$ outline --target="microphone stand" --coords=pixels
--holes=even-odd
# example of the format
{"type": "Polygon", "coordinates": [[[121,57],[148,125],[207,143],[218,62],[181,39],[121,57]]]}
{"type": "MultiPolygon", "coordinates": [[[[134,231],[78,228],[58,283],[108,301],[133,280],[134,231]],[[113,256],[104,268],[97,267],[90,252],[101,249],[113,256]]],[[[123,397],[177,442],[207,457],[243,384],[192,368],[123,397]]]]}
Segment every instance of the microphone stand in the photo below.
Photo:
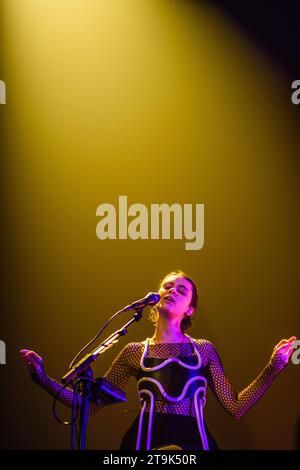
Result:
{"type": "MultiPolygon", "coordinates": [[[[77,385],[74,389],[74,394],[77,393],[78,385],[82,393],[81,403],[79,407],[79,437],[78,450],[85,450],[85,445],[87,424],[88,420],[89,402],[91,400],[92,384],[96,384],[90,365],[98,359],[99,355],[103,353],[119,340],[119,337],[127,334],[128,327],[141,319],[144,306],[135,309],[135,313],[131,319],[122,327],[112,334],[91,353],[86,355],[79,361],[62,377],[61,382],[66,385],[76,380],[77,385]]],[[[110,395],[110,402],[126,401],[126,398],[121,398],[110,389],[99,386],[96,390],[96,395],[98,399],[104,391],[110,395]]],[[[72,449],[74,449],[74,434],[73,423],[72,426],[72,449]]],[[[74,422],[75,413],[72,412],[72,421],[74,422]]]]}

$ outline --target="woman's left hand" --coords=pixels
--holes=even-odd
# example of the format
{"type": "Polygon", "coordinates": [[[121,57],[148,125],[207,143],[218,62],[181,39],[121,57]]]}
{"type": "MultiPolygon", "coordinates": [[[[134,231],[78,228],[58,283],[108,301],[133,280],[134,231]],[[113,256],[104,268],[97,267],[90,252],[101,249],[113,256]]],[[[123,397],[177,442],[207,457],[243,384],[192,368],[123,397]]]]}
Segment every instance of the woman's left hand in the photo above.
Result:
{"type": "Polygon", "coordinates": [[[279,372],[286,366],[293,351],[293,343],[294,343],[296,339],[295,335],[290,338],[281,340],[275,347],[273,353],[271,357],[271,362],[277,372],[279,372]]]}

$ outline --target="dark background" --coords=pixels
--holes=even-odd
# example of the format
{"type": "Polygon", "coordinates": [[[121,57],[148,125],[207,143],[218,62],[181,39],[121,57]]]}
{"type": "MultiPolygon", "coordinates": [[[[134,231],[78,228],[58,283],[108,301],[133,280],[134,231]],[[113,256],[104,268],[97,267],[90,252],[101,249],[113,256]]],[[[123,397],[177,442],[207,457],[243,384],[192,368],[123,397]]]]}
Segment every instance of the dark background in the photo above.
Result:
{"type": "MultiPolygon", "coordinates": [[[[0,107],[2,168],[2,316],[0,337],[7,344],[7,365],[1,366],[1,449],[61,449],[69,447],[69,431],[55,422],[51,415],[51,398],[30,381],[18,355],[18,349],[25,347],[37,350],[44,358],[49,375],[60,378],[71,358],[98,330],[111,314],[130,301],[156,289],[159,279],[174,268],[182,268],[196,279],[201,294],[199,319],[190,334],[195,337],[207,337],[215,344],[235,385],[241,389],[253,379],[268,361],[273,347],[281,338],[299,334],[299,137],[298,128],[300,108],[290,103],[290,82],[300,78],[299,49],[300,45],[299,18],[300,8],[297,2],[268,3],[256,2],[185,2],[201,13],[205,4],[239,32],[241,39],[258,53],[267,70],[261,70],[262,76],[276,82],[258,86],[256,107],[260,110],[262,95],[266,95],[265,115],[258,110],[257,128],[254,117],[248,130],[248,107],[242,110],[245,94],[239,95],[239,86],[245,75],[232,72],[237,81],[228,92],[225,86],[220,93],[229,103],[214,109],[211,116],[215,123],[205,125],[203,117],[201,136],[212,149],[208,159],[193,161],[191,178],[181,182],[183,170],[174,163],[178,161],[176,127],[169,129],[167,119],[161,126],[162,134],[173,134],[174,143],[148,150],[148,142],[142,136],[136,151],[124,136],[121,123],[118,134],[102,148],[93,143],[101,136],[93,121],[83,115],[87,128],[75,124],[82,109],[74,107],[74,100],[62,100],[76,84],[76,79],[66,81],[59,100],[61,108],[57,114],[46,95],[58,76],[49,74],[45,88],[38,89],[45,75],[30,60],[22,62],[31,45],[26,40],[31,22],[39,27],[41,9],[32,9],[30,19],[20,16],[14,24],[8,9],[9,2],[1,1],[0,38],[1,51],[0,78],[6,82],[9,94],[7,105],[0,107]],[[94,235],[95,209],[100,202],[116,202],[118,194],[128,194],[131,202],[204,202],[207,209],[205,217],[205,248],[198,253],[184,252],[183,242],[167,242],[109,241],[100,246],[94,235]],[[240,118],[245,118],[245,133],[235,132],[240,123],[235,120],[232,130],[222,129],[222,123],[230,119],[224,109],[231,101],[241,106],[240,118]],[[176,187],[160,177],[148,183],[149,167],[169,170],[176,187]],[[124,158],[116,168],[111,164],[114,153],[111,149],[118,139],[125,142],[124,158]],[[220,147],[228,150],[221,159],[214,151],[213,142],[218,139],[217,127],[220,127],[220,147]],[[33,77],[37,81],[26,97],[22,84],[33,77]],[[104,155],[103,161],[96,162],[84,159],[95,152],[104,155]],[[236,147],[226,138],[227,132],[233,143],[237,135],[241,142],[236,147]],[[129,160],[134,151],[145,160],[129,160]],[[123,174],[132,185],[124,183],[123,174]],[[46,113],[40,114],[39,103],[46,113]],[[73,128],[67,127],[73,117],[73,128]]],[[[300,449],[299,369],[291,363],[252,411],[238,423],[233,422],[211,396],[206,407],[208,425],[223,449],[300,449]]],[[[90,420],[88,447],[94,449],[118,448],[121,437],[138,410],[135,394],[134,381],[128,387],[129,404],[109,407],[90,420]]],[[[61,47],[74,47],[67,33],[73,19],[62,7],[48,20],[54,33],[48,40],[50,63],[52,41],[61,34],[61,47]],[[62,29],[57,32],[54,22],[62,23],[62,29]]],[[[126,341],[138,341],[151,334],[151,325],[145,321],[140,324],[96,365],[95,374],[101,376],[126,341]]],[[[52,67],[57,73],[68,70],[63,53],[52,67]]],[[[75,71],[84,68],[84,52],[79,50],[75,71]]],[[[165,143],[158,132],[153,131],[154,140],[165,143]]],[[[44,40],[42,26],[34,38],[44,40]]],[[[120,92],[120,96],[128,93],[125,86],[120,92]]],[[[68,411],[60,407],[61,413],[67,417],[68,411]]],[[[255,67],[250,56],[249,70],[255,67]]],[[[178,48],[182,32],[178,29],[178,48]]],[[[113,46],[107,43],[107,55],[113,46]]],[[[158,122],[160,118],[159,106],[156,111],[158,122]]],[[[122,158],[121,148],[115,151],[122,158]]]]}

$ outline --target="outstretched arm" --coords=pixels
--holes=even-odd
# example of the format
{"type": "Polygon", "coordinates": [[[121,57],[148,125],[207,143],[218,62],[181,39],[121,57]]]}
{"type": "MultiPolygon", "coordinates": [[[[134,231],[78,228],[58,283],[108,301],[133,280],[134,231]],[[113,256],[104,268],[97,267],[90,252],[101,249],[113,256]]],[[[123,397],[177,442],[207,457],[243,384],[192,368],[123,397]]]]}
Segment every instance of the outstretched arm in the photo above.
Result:
{"type": "MultiPolygon", "coordinates": [[[[47,375],[45,371],[43,361],[41,357],[33,351],[27,350],[21,350],[20,355],[25,361],[31,374],[32,379],[52,396],[58,396],[59,401],[71,408],[74,392],[71,388],[64,387],[58,382],[47,375]]],[[[118,388],[124,388],[129,378],[133,372],[130,362],[131,354],[130,356],[131,344],[127,344],[114,360],[111,366],[105,375],[105,378],[118,388]]],[[[97,403],[89,403],[89,414],[93,414],[100,410],[104,406],[104,402],[100,399],[97,403]]],[[[77,403],[79,407],[81,404],[81,395],[77,393],[77,403]]]]}
{"type": "Polygon", "coordinates": [[[208,343],[208,354],[209,358],[208,369],[208,383],[214,395],[228,413],[238,420],[251,409],[267,390],[281,370],[285,367],[293,350],[292,345],[296,338],[293,337],[288,340],[282,340],[274,349],[273,353],[269,362],[259,375],[247,387],[238,393],[225,372],[220,358],[212,343],[208,343]]]}

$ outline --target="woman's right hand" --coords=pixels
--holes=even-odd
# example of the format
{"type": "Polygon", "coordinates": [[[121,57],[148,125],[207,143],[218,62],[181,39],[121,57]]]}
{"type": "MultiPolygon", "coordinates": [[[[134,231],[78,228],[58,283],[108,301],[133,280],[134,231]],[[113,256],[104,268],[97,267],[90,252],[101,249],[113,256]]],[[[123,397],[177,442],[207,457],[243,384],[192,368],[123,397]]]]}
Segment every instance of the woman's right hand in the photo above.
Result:
{"type": "Polygon", "coordinates": [[[285,368],[289,361],[289,359],[293,352],[293,345],[296,339],[297,339],[296,336],[293,336],[288,339],[284,339],[279,342],[275,347],[270,361],[274,368],[276,372],[280,372],[281,370],[285,368]]]}
{"type": "Polygon", "coordinates": [[[42,358],[35,352],[30,350],[24,349],[23,349],[19,351],[20,356],[23,358],[33,379],[39,381],[44,378],[47,377],[45,372],[42,358]]]}

